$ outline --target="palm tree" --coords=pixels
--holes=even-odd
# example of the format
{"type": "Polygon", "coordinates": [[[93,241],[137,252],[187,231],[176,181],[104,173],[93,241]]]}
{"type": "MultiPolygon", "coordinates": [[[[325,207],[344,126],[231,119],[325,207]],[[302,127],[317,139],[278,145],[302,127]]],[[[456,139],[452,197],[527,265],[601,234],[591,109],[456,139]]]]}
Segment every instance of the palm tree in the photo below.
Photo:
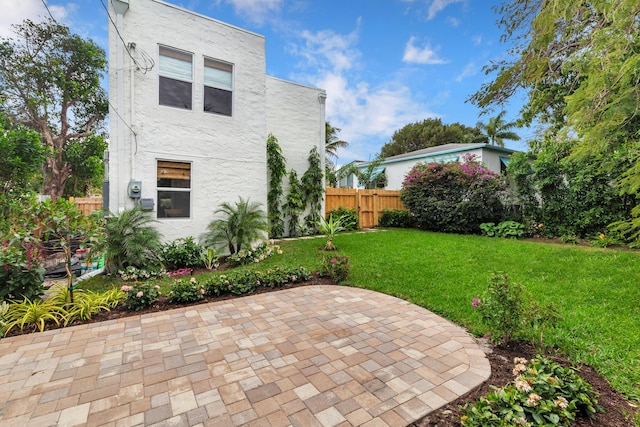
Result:
{"type": "Polygon", "coordinates": [[[269,228],[265,213],[260,208],[260,204],[256,202],[250,203],[249,200],[245,200],[240,197],[239,201],[233,206],[226,202],[221,205],[215,212],[215,214],[222,214],[222,218],[216,219],[211,222],[208,227],[208,231],[203,234],[201,241],[205,247],[214,247],[218,248],[227,246],[231,255],[235,254],[241,250],[243,246],[248,247],[253,243],[258,240],[264,239],[264,235],[260,232],[267,232],[269,228]]]}
{"type": "Polygon", "coordinates": [[[337,153],[338,148],[346,148],[349,143],[345,141],[339,139],[337,135],[341,129],[339,128],[332,127],[329,122],[326,122],[325,146],[326,164],[331,166],[335,166],[333,160],[338,158],[337,153]]]}
{"type": "Polygon", "coordinates": [[[339,139],[337,135],[340,130],[339,128],[332,127],[328,121],[325,124],[326,133],[325,131],[325,176],[329,185],[337,186],[337,178],[335,170],[335,162],[338,158],[337,151],[340,148],[345,148],[348,146],[348,142],[339,139]]]}
{"type": "Polygon", "coordinates": [[[515,132],[509,130],[517,126],[515,122],[504,122],[504,116],[507,111],[502,111],[495,117],[490,118],[486,124],[479,121],[476,125],[477,128],[481,130],[484,134],[482,138],[486,141],[490,142],[493,145],[504,147],[504,140],[512,140],[516,141],[521,139],[515,132]]]}
{"type": "Polygon", "coordinates": [[[151,269],[158,268],[161,264],[159,255],[161,247],[160,234],[153,225],[154,221],[150,213],[137,206],[131,209],[123,211],[119,216],[107,218],[104,225],[105,233],[105,240],[97,247],[104,250],[108,271],[115,271],[130,266],[143,269],[151,269]]]}

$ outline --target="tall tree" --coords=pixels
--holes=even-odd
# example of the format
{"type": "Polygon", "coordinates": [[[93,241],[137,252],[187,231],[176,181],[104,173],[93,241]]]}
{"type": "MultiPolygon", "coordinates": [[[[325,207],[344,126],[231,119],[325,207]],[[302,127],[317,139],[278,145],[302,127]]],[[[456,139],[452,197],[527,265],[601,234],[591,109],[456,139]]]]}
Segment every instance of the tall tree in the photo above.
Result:
{"type": "Polygon", "coordinates": [[[497,116],[491,117],[486,124],[479,121],[476,126],[483,133],[487,141],[493,145],[497,145],[504,148],[504,140],[520,140],[520,137],[514,132],[510,130],[516,126],[516,122],[507,122],[503,119],[507,111],[501,111],[497,116]]]}
{"type": "Polygon", "coordinates": [[[65,161],[70,165],[72,172],[65,185],[64,196],[84,197],[91,192],[95,192],[99,188],[104,176],[104,163],[103,163],[104,151],[109,147],[103,136],[99,135],[91,135],[87,137],[70,141],[66,146],[63,155],[65,161]]]}
{"type": "MultiPolygon", "coordinates": [[[[637,0],[568,1],[564,0],[506,0],[498,10],[501,15],[500,23],[504,30],[503,40],[513,43],[509,56],[486,67],[485,72],[495,73],[495,77],[469,99],[484,110],[502,105],[521,88],[527,90],[528,99],[522,110],[522,120],[526,125],[534,120],[548,124],[547,131],[553,135],[559,133],[578,137],[570,155],[576,159],[591,157],[608,158],[618,150],[627,150],[632,161],[630,166],[615,179],[623,193],[638,196],[640,189],[640,95],[638,91],[640,84],[640,11],[637,0]]],[[[634,211],[637,218],[633,226],[640,231],[640,204],[634,211]]]]}
{"type": "Polygon", "coordinates": [[[108,111],[108,103],[105,91],[100,85],[100,79],[104,74],[107,62],[104,50],[92,42],[70,32],[68,28],[51,20],[38,24],[26,19],[22,24],[13,26],[18,40],[0,38],[0,91],[2,98],[0,109],[16,121],[24,124],[41,134],[44,145],[51,149],[46,161],[46,171],[43,191],[55,199],[62,195],[67,181],[72,172],[71,165],[65,160],[64,151],[70,142],[89,137],[100,126],[108,111]]]}
{"type": "Polygon", "coordinates": [[[451,143],[460,143],[475,142],[475,139],[480,136],[480,131],[475,128],[471,128],[459,123],[455,123],[448,125],[442,123],[441,118],[434,119],[430,118],[419,122],[408,124],[401,129],[394,132],[392,136],[391,141],[383,145],[380,153],[381,157],[389,157],[439,145],[451,143]]]}

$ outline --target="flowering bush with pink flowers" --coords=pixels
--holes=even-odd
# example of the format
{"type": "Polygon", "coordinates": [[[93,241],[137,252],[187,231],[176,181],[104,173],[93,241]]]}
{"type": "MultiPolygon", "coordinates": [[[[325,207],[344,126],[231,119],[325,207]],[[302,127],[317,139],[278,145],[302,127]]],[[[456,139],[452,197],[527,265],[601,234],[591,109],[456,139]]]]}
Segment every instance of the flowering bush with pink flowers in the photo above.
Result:
{"type": "Polygon", "coordinates": [[[401,199],[410,212],[418,227],[426,230],[459,233],[479,233],[481,224],[488,222],[500,223],[503,213],[502,199],[507,185],[502,176],[489,170],[471,156],[466,156],[461,163],[456,161],[445,163],[419,163],[408,173],[403,181],[401,199]]]}
{"type": "Polygon", "coordinates": [[[206,293],[203,285],[198,284],[196,277],[192,277],[188,280],[184,279],[174,281],[170,287],[171,289],[168,296],[168,301],[172,303],[183,303],[199,301],[203,299],[206,293]]]}
{"type": "Polygon", "coordinates": [[[160,286],[147,282],[141,284],[125,285],[120,288],[120,290],[126,293],[125,302],[128,309],[138,311],[150,306],[158,301],[160,294],[160,286]]]}
{"type": "Polygon", "coordinates": [[[542,426],[572,426],[577,416],[586,417],[594,417],[596,411],[601,409],[597,401],[597,394],[588,383],[581,378],[573,368],[564,367],[546,358],[540,356],[528,361],[523,358],[515,358],[513,372],[515,379],[504,387],[499,388],[483,397],[474,405],[466,405],[462,408],[464,413],[460,420],[464,427],[519,426],[525,427],[542,426]]]}
{"type": "Polygon", "coordinates": [[[350,271],[351,266],[350,261],[350,257],[339,255],[331,255],[324,258],[322,268],[320,274],[324,277],[329,277],[337,283],[340,283],[346,280],[350,271]]]}

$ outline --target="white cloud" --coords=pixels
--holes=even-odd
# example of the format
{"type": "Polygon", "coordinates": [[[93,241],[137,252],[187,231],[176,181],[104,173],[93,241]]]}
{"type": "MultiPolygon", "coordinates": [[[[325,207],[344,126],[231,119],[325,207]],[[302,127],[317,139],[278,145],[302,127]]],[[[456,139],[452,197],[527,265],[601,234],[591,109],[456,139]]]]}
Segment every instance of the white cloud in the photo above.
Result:
{"type": "Polygon", "coordinates": [[[349,148],[339,150],[340,164],[345,163],[351,160],[368,160],[380,150],[381,144],[388,141],[393,133],[405,125],[429,117],[435,117],[424,105],[414,99],[409,87],[397,81],[384,81],[375,83],[364,80],[357,73],[364,68],[361,52],[355,47],[358,41],[359,21],[355,30],[347,34],[338,34],[329,30],[315,32],[305,31],[301,33],[303,44],[295,49],[295,53],[305,60],[298,66],[304,69],[304,75],[298,74],[293,80],[303,81],[326,90],[327,94],[326,109],[326,116],[333,126],[341,129],[340,138],[350,143],[349,148]]]}
{"type": "Polygon", "coordinates": [[[458,82],[460,82],[466,78],[471,77],[477,74],[478,70],[478,69],[477,65],[473,62],[469,62],[458,76],[454,79],[458,82]]]}
{"type": "Polygon", "coordinates": [[[442,59],[437,56],[436,49],[432,49],[428,41],[427,41],[423,47],[419,47],[415,46],[416,36],[411,36],[406,45],[403,57],[403,61],[409,63],[427,64],[434,65],[447,63],[448,61],[442,59]]]}
{"type": "Polygon", "coordinates": [[[225,0],[225,2],[230,4],[233,6],[235,13],[248,19],[258,24],[264,23],[267,19],[281,10],[283,4],[283,0],[225,0]]]}
{"type": "Polygon", "coordinates": [[[46,16],[47,14],[45,7],[40,0],[24,0],[20,1],[11,1],[3,2],[2,9],[2,14],[0,14],[0,36],[5,37],[11,37],[15,35],[11,26],[11,25],[21,23],[24,19],[28,18],[35,21],[40,21],[42,16],[46,16]]]}
{"type": "Polygon", "coordinates": [[[466,0],[433,0],[429,6],[427,20],[431,20],[435,18],[437,14],[451,4],[463,2],[466,0]]]}
{"type": "Polygon", "coordinates": [[[472,39],[474,46],[478,46],[482,44],[483,38],[483,36],[482,35],[478,35],[473,37],[472,38],[472,39]]]}
{"type": "Polygon", "coordinates": [[[461,23],[460,19],[453,17],[449,16],[451,17],[447,17],[447,21],[452,27],[456,27],[457,28],[460,24],[461,23]]]}

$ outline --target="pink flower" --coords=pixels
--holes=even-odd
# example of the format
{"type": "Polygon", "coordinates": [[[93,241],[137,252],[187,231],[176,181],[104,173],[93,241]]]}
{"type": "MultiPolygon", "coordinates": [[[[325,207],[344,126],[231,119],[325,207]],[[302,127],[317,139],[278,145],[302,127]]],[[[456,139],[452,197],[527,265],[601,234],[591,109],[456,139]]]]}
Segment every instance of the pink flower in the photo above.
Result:
{"type": "Polygon", "coordinates": [[[128,292],[132,290],[133,289],[132,286],[125,285],[121,287],[121,291],[126,292],[128,292]]]}
{"type": "Polygon", "coordinates": [[[204,295],[205,294],[205,290],[202,288],[201,287],[199,291],[200,293],[200,294],[204,295]]]}
{"type": "Polygon", "coordinates": [[[471,307],[477,307],[479,303],[479,298],[474,298],[471,305],[473,306],[471,307]]]}
{"type": "Polygon", "coordinates": [[[154,287],[157,291],[158,289],[159,291],[160,287],[159,285],[155,285],[154,287]]]}
{"type": "Polygon", "coordinates": [[[518,377],[515,382],[515,386],[518,391],[524,392],[528,392],[532,390],[532,388],[529,382],[525,380],[521,377],[518,377]]]}
{"type": "Polygon", "coordinates": [[[140,298],[141,297],[145,294],[141,291],[139,291],[136,295],[136,297],[140,298]]]}
{"type": "Polygon", "coordinates": [[[526,366],[523,364],[519,363],[514,367],[513,372],[514,375],[518,375],[521,372],[525,372],[526,370],[526,366]]]}
{"type": "Polygon", "coordinates": [[[566,409],[568,406],[568,402],[565,397],[560,396],[554,401],[555,405],[561,408],[562,409],[566,409]]]}

